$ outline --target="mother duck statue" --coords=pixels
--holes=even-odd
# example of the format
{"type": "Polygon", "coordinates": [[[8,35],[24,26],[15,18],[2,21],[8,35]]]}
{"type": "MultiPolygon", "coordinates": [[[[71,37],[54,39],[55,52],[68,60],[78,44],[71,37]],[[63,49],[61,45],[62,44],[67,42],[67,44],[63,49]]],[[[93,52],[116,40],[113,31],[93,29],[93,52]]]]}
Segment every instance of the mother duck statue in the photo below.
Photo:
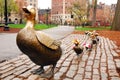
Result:
{"type": "Polygon", "coordinates": [[[54,70],[56,66],[57,62],[60,59],[62,52],[61,46],[60,48],[61,42],[57,40],[56,40],[50,36],[45,33],[41,31],[37,31],[34,29],[35,21],[36,11],[34,7],[32,6],[26,6],[28,7],[24,7],[23,10],[25,14],[26,20],[27,18],[26,26],[18,32],[16,40],[17,45],[20,50],[29,57],[31,61],[35,63],[35,64],[40,66],[39,68],[31,72],[34,74],[39,74],[39,75],[45,72],[44,67],[45,66],[52,65],[52,69],[51,69],[50,73],[54,74],[54,70]]]}

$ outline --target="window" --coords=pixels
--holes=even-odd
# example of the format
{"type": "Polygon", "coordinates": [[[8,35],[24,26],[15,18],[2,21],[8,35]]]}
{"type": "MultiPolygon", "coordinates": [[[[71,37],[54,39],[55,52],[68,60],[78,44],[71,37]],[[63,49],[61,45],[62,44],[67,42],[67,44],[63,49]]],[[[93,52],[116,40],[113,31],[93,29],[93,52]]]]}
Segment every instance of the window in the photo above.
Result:
{"type": "Polygon", "coordinates": [[[32,6],[32,3],[29,4],[32,6]]]}

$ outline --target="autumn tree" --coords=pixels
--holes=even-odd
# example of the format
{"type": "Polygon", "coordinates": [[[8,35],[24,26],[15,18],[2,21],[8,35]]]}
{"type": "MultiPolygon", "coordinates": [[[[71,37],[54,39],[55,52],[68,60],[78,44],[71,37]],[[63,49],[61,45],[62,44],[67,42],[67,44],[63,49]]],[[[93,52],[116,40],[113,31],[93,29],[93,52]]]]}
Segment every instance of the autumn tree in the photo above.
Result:
{"type": "MultiPolygon", "coordinates": [[[[14,12],[18,12],[18,8],[14,0],[8,0],[7,7],[8,17],[12,11],[14,12]]],[[[5,0],[0,0],[0,17],[2,22],[2,19],[4,15],[4,6],[5,0]]]]}
{"type": "Polygon", "coordinates": [[[74,17],[75,23],[75,24],[79,25],[83,22],[84,22],[86,18],[84,17],[87,15],[86,11],[87,13],[85,5],[80,5],[79,2],[75,2],[72,4],[74,5],[69,8],[69,12],[71,12],[74,17]]]}
{"type": "Polygon", "coordinates": [[[4,3],[3,5],[4,1],[3,3],[4,0],[0,0],[0,16],[1,20],[0,20],[2,23],[2,19],[4,15],[4,3]]]}
{"type": "Polygon", "coordinates": [[[17,13],[18,12],[18,8],[16,2],[15,4],[15,0],[7,0],[10,2],[7,3],[8,13],[9,13],[13,11],[17,13]]]}
{"type": "Polygon", "coordinates": [[[114,19],[112,25],[112,30],[115,30],[120,31],[120,0],[118,0],[115,13],[114,19]]]}

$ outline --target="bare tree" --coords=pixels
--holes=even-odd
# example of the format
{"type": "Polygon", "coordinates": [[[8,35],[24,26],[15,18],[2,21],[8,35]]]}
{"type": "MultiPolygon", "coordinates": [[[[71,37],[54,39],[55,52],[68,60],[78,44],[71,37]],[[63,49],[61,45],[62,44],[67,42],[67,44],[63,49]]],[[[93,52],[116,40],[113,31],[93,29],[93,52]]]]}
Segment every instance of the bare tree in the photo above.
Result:
{"type": "Polygon", "coordinates": [[[112,25],[112,30],[115,30],[120,31],[120,0],[118,0],[115,13],[114,19],[112,25]]]}
{"type": "Polygon", "coordinates": [[[90,10],[90,6],[91,8],[90,1],[91,0],[87,0],[87,17],[89,20],[90,12],[89,14],[90,10]]]}
{"type": "Polygon", "coordinates": [[[97,5],[97,0],[92,0],[94,1],[93,10],[93,17],[92,26],[95,26],[96,21],[96,17],[97,5]]]}

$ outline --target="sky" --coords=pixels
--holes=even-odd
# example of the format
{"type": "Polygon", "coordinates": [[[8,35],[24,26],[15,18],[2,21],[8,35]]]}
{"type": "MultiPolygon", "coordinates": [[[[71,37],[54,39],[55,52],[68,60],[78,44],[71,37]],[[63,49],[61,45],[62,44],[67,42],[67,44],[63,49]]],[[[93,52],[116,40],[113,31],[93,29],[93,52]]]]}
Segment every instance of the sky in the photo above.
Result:
{"type": "MultiPolygon", "coordinates": [[[[53,0],[38,0],[38,8],[42,9],[46,9],[51,8],[51,1],[53,0]]],[[[109,5],[113,3],[117,3],[117,0],[98,0],[98,4],[100,2],[107,3],[105,4],[109,5]]]]}
{"type": "Polygon", "coordinates": [[[38,0],[38,8],[42,9],[46,9],[51,8],[51,1],[53,0],[38,0]]]}
{"type": "Polygon", "coordinates": [[[108,5],[117,3],[117,0],[98,0],[98,2],[102,2],[108,5]]]}

